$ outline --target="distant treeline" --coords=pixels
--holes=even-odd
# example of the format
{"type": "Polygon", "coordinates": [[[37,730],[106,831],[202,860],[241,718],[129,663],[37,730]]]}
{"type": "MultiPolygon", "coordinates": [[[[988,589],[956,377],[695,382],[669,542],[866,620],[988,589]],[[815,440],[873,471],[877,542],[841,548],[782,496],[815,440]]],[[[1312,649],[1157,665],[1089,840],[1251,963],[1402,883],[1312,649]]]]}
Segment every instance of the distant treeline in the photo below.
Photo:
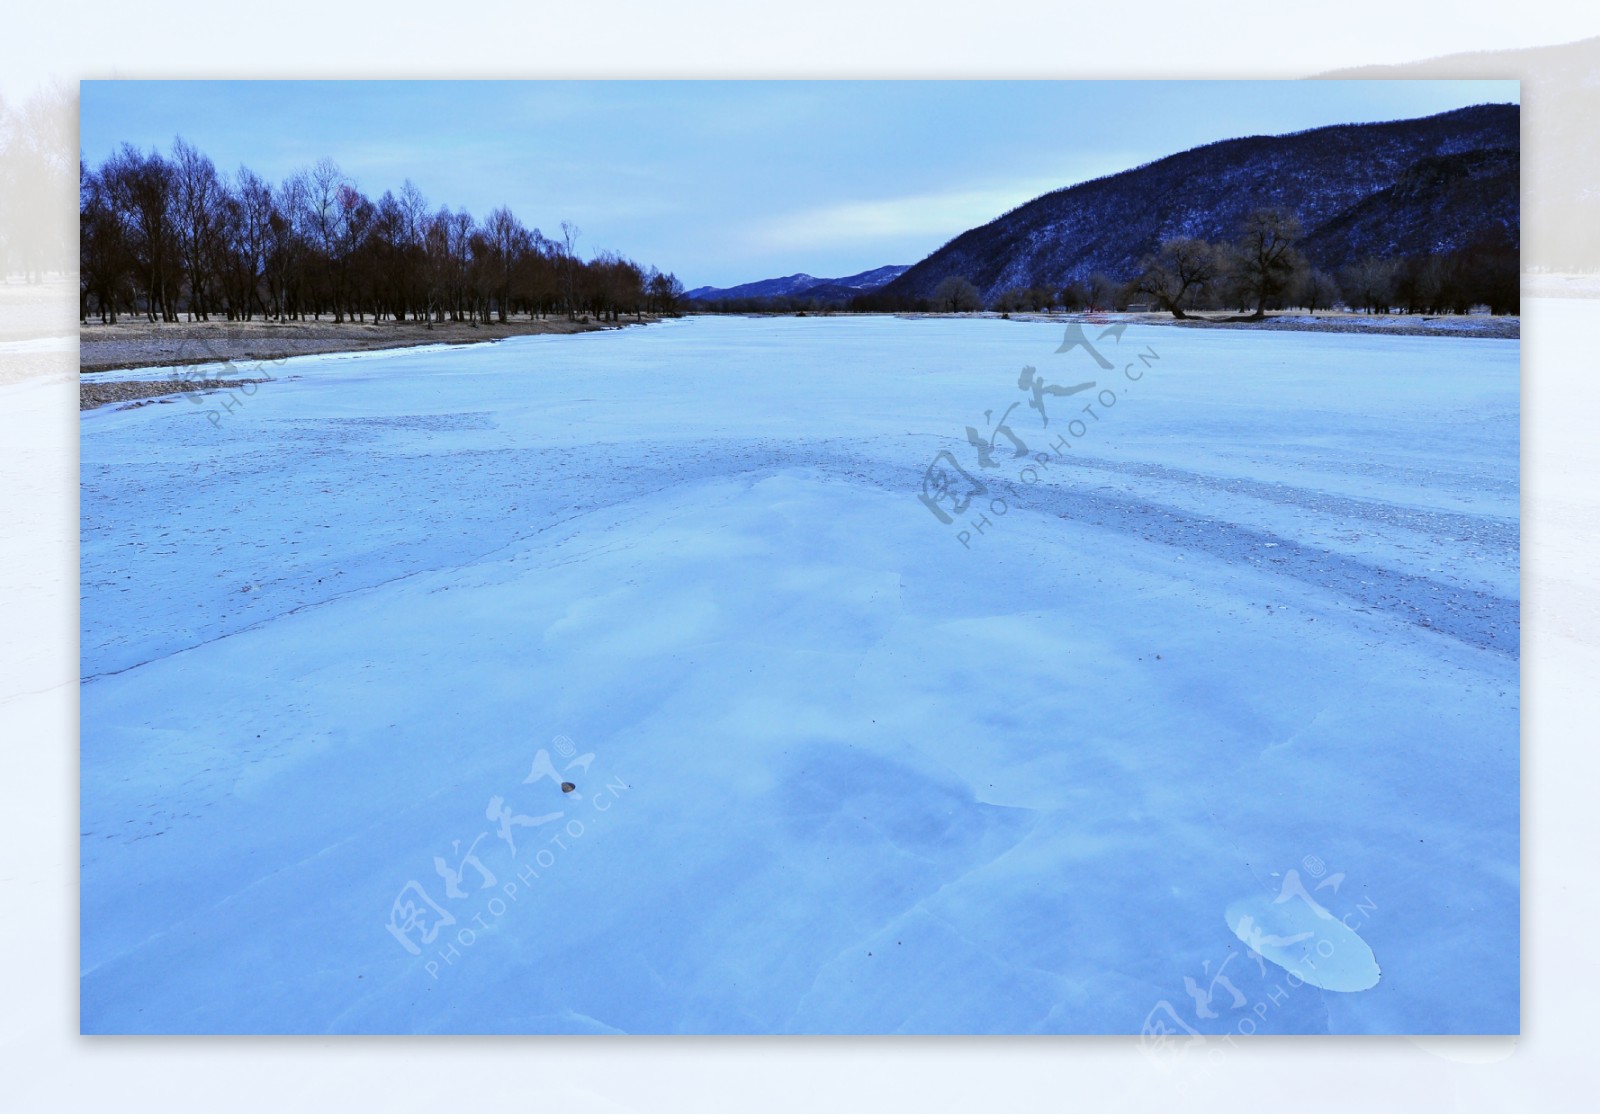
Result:
{"type": "Polygon", "coordinates": [[[80,159],[80,318],[114,322],[123,313],[171,323],[181,318],[301,320],[329,315],[335,321],[506,321],[512,314],[617,320],[621,314],[676,313],[684,291],[676,277],[607,251],[583,261],[576,251],[577,228],[564,220],[559,240],[524,226],[506,206],[477,221],[466,210],[433,209],[411,181],[373,201],[328,158],[274,185],[243,166],[232,177],[219,173],[209,158],[179,137],[168,156],[124,145],[95,169],[80,159]]]}
{"type": "Polygon", "coordinates": [[[691,299],[685,304],[691,312],[703,313],[749,314],[754,313],[821,313],[832,312],[851,307],[838,298],[822,298],[801,294],[791,295],[747,296],[713,299],[691,299]]]}
{"type": "Polygon", "coordinates": [[[1485,231],[1461,248],[1452,251],[1386,258],[1372,255],[1331,273],[1313,266],[1297,248],[1302,226],[1294,214],[1278,208],[1254,211],[1243,222],[1236,241],[1220,244],[1197,239],[1170,239],[1141,261],[1139,274],[1118,276],[1098,274],[1062,285],[1003,289],[986,300],[975,286],[958,275],[945,278],[929,298],[907,298],[890,287],[853,297],[846,308],[861,311],[1065,310],[1121,310],[1140,305],[1182,317],[1194,310],[1234,310],[1257,319],[1272,309],[1328,310],[1337,306],[1368,313],[1465,314],[1481,307],[1496,315],[1520,312],[1519,252],[1513,240],[1501,229],[1485,231]]]}

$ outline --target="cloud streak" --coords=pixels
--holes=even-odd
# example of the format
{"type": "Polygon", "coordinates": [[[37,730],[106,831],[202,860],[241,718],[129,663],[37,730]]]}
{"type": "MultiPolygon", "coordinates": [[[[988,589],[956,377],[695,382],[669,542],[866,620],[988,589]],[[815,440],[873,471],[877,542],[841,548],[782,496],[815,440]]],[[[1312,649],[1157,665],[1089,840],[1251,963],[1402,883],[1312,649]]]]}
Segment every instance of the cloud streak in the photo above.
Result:
{"type": "Polygon", "coordinates": [[[883,198],[845,201],[795,210],[755,223],[748,234],[755,245],[773,250],[874,244],[895,241],[926,240],[933,246],[994,219],[1004,213],[1043,194],[1121,168],[1119,155],[1108,156],[1102,169],[1025,180],[883,198]]]}

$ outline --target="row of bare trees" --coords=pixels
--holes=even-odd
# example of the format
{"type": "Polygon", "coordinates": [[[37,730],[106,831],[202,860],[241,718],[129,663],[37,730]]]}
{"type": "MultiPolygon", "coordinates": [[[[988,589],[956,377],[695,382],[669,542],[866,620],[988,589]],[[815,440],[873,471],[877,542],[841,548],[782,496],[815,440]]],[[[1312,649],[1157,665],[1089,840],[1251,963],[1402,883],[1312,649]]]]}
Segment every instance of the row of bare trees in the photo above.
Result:
{"type": "Polygon", "coordinates": [[[1128,285],[1124,297],[1146,296],[1179,319],[1193,309],[1235,307],[1249,318],[1259,320],[1269,308],[1303,307],[1313,311],[1330,308],[1341,301],[1353,310],[1380,313],[1462,314],[1482,305],[1494,314],[1517,313],[1521,302],[1517,248],[1502,230],[1483,231],[1463,246],[1442,252],[1396,258],[1368,257],[1344,267],[1334,276],[1311,265],[1297,247],[1302,227],[1293,214],[1277,209],[1262,209],[1247,217],[1235,244],[1216,244],[1193,238],[1168,240],[1142,262],[1140,275],[1128,285]]]}
{"type": "Polygon", "coordinates": [[[342,321],[506,322],[512,315],[586,317],[615,321],[623,315],[678,312],[684,289],[674,275],[639,265],[612,251],[581,259],[576,225],[563,221],[559,238],[548,238],[502,206],[478,222],[466,210],[433,209],[412,181],[373,200],[328,158],[273,185],[244,166],[231,176],[219,173],[209,158],[179,137],[168,155],[124,145],[96,168],[80,159],[80,318],[114,322],[123,313],[157,321],[261,318],[282,321],[324,317],[342,321]]]}

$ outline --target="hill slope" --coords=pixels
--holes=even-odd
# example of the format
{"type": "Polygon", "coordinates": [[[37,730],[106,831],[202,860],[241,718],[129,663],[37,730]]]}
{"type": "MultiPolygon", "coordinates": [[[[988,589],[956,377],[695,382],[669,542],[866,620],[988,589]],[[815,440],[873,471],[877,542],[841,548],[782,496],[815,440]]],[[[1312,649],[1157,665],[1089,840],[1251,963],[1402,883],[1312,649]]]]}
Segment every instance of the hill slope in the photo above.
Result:
{"type": "Polygon", "coordinates": [[[1313,264],[1330,269],[1360,255],[1457,248],[1481,230],[1497,226],[1518,239],[1519,108],[1515,105],[1479,105],[1420,119],[1327,127],[1284,136],[1237,138],[1186,151],[1131,170],[1042,195],[987,224],[960,235],[884,287],[884,294],[926,299],[946,276],[959,275],[976,284],[987,299],[1011,287],[1057,286],[1103,272],[1119,279],[1135,274],[1140,259],[1165,240],[1182,236],[1231,241],[1246,213],[1269,204],[1295,210],[1307,231],[1304,247],[1313,264]]]}

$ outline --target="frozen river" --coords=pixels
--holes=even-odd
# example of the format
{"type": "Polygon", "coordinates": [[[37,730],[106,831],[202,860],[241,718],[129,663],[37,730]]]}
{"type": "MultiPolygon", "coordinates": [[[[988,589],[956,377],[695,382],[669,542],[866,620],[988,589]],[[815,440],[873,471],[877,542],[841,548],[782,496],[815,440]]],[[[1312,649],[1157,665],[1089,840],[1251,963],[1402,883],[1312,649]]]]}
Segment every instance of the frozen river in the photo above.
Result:
{"type": "Polygon", "coordinates": [[[1088,326],[1075,347],[1061,325],[973,319],[698,319],[615,332],[244,366],[254,391],[87,412],[82,425],[82,1028],[87,1032],[891,1032],[895,1033],[1514,1033],[1519,1019],[1519,349],[1516,341],[1088,326]]]}

